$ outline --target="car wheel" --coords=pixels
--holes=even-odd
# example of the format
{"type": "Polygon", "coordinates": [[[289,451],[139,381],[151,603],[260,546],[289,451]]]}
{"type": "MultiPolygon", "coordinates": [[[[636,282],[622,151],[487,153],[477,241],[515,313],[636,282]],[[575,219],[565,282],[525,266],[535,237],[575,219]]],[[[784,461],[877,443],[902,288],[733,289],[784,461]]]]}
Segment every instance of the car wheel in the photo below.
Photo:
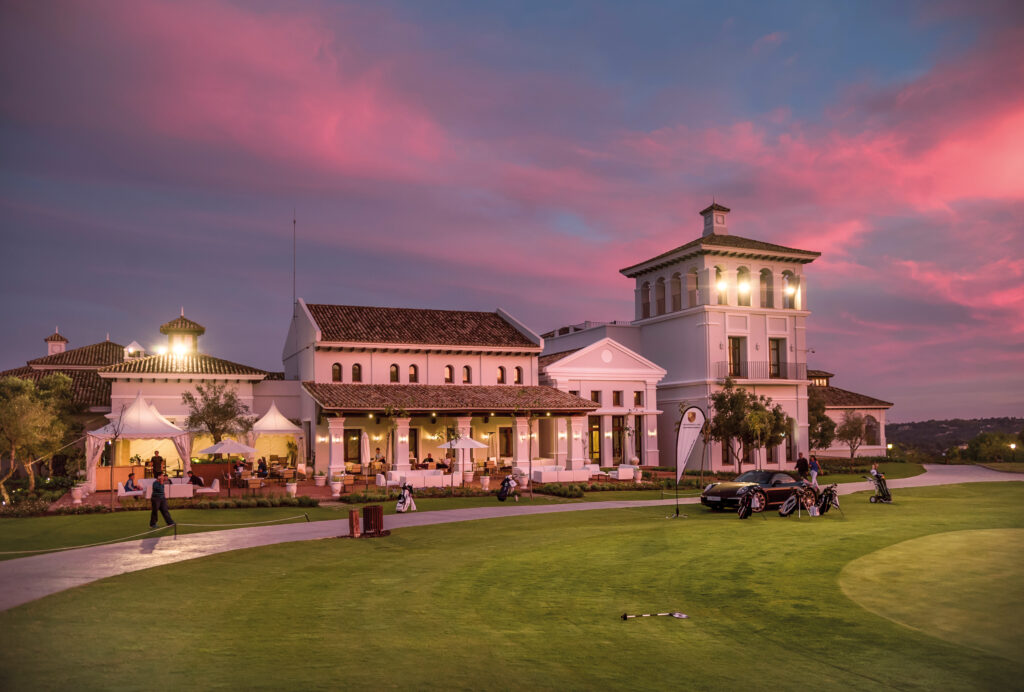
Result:
{"type": "Polygon", "coordinates": [[[750,491],[751,495],[751,510],[756,513],[763,512],[767,507],[767,495],[762,489],[758,488],[750,491]]]}

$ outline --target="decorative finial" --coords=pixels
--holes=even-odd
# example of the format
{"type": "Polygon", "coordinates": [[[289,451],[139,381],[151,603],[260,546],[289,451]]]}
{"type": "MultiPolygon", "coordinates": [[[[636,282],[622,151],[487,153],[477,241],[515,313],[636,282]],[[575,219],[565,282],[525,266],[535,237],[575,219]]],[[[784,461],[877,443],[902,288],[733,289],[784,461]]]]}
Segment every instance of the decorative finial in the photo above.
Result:
{"type": "Polygon", "coordinates": [[[182,305],[181,308],[181,317],[184,317],[184,309],[182,305]]]}
{"type": "Polygon", "coordinates": [[[59,326],[55,326],[55,333],[59,334],[59,326]]]}
{"type": "Polygon", "coordinates": [[[110,340],[110,336],[108,332],[106,335],[106,341],[109,342],[110,340]]]}

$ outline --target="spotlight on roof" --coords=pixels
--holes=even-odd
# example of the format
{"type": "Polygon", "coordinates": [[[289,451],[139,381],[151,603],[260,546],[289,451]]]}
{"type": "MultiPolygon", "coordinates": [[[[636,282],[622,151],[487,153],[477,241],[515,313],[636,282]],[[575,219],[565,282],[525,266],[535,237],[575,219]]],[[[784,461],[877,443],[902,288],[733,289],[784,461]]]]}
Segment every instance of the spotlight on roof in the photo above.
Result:
{"type": "Polygon", "coordinates": [[[745,281],[738,284],[738,290],[740,294],[746,294],[750,292],[750,283],[745,281]]]}

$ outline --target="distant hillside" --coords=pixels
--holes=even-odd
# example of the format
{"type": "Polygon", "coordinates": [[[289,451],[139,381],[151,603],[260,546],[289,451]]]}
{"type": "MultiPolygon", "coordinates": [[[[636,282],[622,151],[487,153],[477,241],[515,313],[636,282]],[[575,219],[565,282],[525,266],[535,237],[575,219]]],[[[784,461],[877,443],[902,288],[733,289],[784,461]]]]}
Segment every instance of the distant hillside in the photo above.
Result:
{"type": "Polygon", "coordinates": [[[964,444],[981,433],[988,432],[1017,433],[1024,429],[1024,418],[1003,418],[934,420],[906,423],[893,423],[885,425],[887,442],[915,448],[922,451],[938,454],[954,445],[964,444]]]}

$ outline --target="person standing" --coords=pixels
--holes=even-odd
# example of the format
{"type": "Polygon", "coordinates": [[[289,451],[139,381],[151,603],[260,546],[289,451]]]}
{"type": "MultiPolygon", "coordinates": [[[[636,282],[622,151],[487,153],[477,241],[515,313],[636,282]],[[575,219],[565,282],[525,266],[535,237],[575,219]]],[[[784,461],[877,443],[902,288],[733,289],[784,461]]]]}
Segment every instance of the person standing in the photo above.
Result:
{"type": "Polygon", "coordinates": [[[153,476],[154,478],[159,479],[164,471],[165,460],[160,454],[158,450],[155,450],[153,455],[150,460],[153,476]]]}
{"type": "Polygon", "coordinates": [[[796,463],[796,469],[799,475],[803,479],[807,479],[809,469],[809,465],[807,460],[801,451],[798,456],[796,463]]]}
{"type": "Polygon", "coordinates": [[[157,528],[158,512],[162,515],[167,525],[170,526],[175,524],[169,512],[167,500],[165,494],[165,486],[169,481],[166,473],[163,473],[157,477],[152,486],[150,528],[153,529],[157,528]]]}
{"type": "Polygon", "coordinates": [[[818,489],[817,477],[821,470],[820,465],[815,454],[810,456],[809,468],[811,480],[811,485],[816,489],[818,489]]]}

